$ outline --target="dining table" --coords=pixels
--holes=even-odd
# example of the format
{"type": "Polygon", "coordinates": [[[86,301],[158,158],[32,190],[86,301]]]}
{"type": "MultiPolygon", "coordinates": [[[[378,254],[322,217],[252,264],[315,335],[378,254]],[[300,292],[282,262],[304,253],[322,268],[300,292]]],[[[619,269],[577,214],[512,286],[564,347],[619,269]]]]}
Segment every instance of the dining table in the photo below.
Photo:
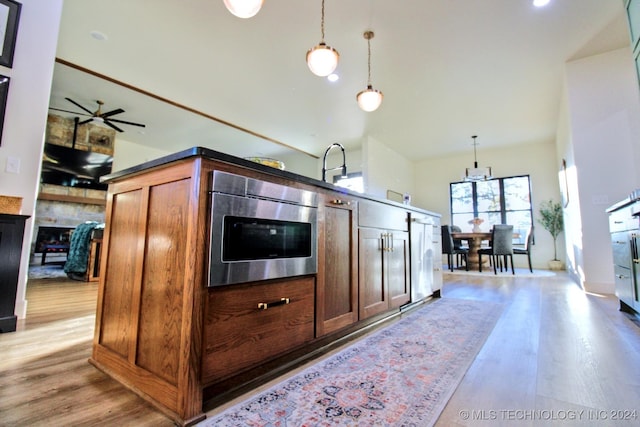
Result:
{"type": "MultiPolygon", "coordinates": [[[[469,270],[479,270],[479,260],[478,251],[482,246],[482,241],[490,241],[492,237],[492,233],[489,231],[485,232],[479,231],[481,232],[452,232],[451,235],[453,239],[467,240],[469,247],[467,257],[467,261],[469,270]]],[[[485,257],[483,260],[483,268],[489,264],[489,257],[485,257]]]]}

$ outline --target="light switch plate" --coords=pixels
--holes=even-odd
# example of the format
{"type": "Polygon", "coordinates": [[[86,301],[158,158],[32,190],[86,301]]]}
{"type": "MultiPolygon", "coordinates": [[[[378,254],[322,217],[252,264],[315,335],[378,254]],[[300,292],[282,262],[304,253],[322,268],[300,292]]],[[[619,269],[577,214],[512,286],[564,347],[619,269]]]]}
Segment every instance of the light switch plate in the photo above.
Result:
{"type": "Polygon", "coordinates": [[[20,173],[20,165],[21,161],[19,157],[12,156],[8,156],[7,159],[6,163],[6,167],[5,169],[7,173],[13,173],[17,174],[20,173]]]}

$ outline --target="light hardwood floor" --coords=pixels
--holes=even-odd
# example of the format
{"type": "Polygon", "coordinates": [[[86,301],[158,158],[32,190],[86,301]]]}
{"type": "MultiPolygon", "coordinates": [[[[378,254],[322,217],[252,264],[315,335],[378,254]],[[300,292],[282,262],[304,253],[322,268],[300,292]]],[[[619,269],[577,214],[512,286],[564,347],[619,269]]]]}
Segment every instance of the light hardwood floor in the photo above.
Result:
{"type": "MultiPolygon", "coordinates": [[[[640,413],[632,420],[612,422],[612,416],[625,416],[624,411],[638,411],[640,399],[640,329],[628,316],[618,311],[616,298],[585,294],[563,275],[549,278],[481,278],[446,274],[442,297],[503,302],[504,311],[494,330],[440,417],[437,426],[515,425],[519,426],[556,424],[595,425],[640,425],[640,413]]],[[[0,334],[0,426],[78,426],[82,425],[169,426],[174,424],[158,411],[88,363],[93,336],[97,283],[45,279],[29,281],[27,293],[29,307],[27,319],[19,321],[18,332],[0,334]]]]}

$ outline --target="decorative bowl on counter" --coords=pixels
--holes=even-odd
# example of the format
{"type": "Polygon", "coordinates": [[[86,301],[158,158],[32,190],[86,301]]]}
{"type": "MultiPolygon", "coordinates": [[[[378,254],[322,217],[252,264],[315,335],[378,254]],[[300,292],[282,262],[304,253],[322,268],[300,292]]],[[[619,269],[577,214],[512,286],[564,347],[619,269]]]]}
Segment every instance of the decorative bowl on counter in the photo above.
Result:
{"type": "Polygon", "coordinates": [[[276,168],[281,170],[285,170],[285,166],[284,162],[275,159],[262,157],[247,157],[244,159],[251,161],[264,165],[276,168]]]}

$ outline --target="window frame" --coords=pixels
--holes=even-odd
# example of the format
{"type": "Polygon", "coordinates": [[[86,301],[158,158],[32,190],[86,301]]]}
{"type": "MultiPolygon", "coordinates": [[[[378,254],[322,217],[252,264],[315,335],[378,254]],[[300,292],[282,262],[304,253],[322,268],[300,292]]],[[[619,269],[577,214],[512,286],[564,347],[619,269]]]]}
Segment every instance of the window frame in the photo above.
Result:
{"type": "MultiPolygon", "coordinates": [[[[467,215],[472,214],[473,219],[484,214],[486,216],[498,213],[500,217],[500,223],[504,224],[508,223],[507,218],[509,213],[518,212],[527,212],[530,219],[529,228],[534,225],[534,218],[531,179],[530,174],[525,174],[503,177],[493,178],[483,181],[464,181],[450,182],[449,190],[450,223],[454,226],[454,216],[459,215],[467,215]],[[507,201],[505,195],[505,181],[513,179],[519,179],[526,178],[528,182],[528,200],[529,204],[528,209],[511,209],[507,210],[507,201]],[[486,182],[488,181],[497,181],[499,190],[499,210],[483,211],[479,211],[479,206],[477,186],[479,182],[486,182]],[[467,211],[462,211],[454,212],[454,205],[453,190],[455,186],[460,184],[471,185],[471,199],[473,212],[467,211]]],[[[525,244],[524,239],[527,237],[522,235],[513,243],[518,244],[525,244]]],[[[498,223],[494,221],[492,224],[498,223]]],[[[486,224],[484,228],[487,229],[486,224]]],[[[460,226],[463,224],[456,224],[460,226]]]]}

